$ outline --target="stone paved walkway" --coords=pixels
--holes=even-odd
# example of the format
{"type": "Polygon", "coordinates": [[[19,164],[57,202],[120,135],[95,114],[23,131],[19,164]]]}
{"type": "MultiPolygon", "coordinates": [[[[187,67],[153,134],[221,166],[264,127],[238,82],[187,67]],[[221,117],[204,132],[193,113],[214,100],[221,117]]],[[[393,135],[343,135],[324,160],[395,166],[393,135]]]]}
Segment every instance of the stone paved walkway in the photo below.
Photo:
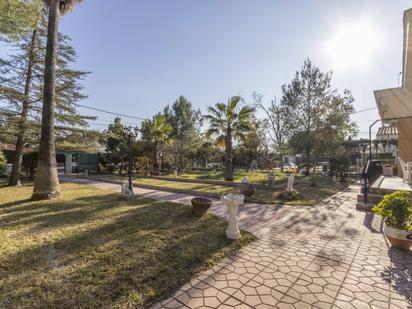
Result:
{"type": "MultiPolygon", "coordinates": [[[[156,304],[153,308],[356,308],[412,308],[412,252],[390,249],[381,232],[381,220],[369,213],[355,211],[356,195],[360,187],[352,186],[348,191],[338,193],[328,202],[312,207],[272,207],[265,205],[245,205],[240,213],[240,221],[242,226],[258,235],[259,239],[181,287],[173,296],[156,304]]],[[[186,203],[189,197],[167,193],[172,200],[180,199],[186,203]]],[[[216,203],[211,210],[222,216],[222,208],[216,203]]],[[[162,192],[146,192],[161,198],[162,192]]]]}

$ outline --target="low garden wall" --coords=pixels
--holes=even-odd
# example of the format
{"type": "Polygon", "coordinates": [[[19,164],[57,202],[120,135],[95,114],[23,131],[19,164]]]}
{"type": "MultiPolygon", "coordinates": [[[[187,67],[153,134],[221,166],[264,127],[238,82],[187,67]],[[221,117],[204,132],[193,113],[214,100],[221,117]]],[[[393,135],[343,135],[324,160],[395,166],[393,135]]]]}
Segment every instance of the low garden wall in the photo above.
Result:
{"type": "MultiPolygon", "coordinates": [[[[133,183],[133,187],[134,187],[151,190],[165,191],[167,192],[178,193],[187,194],[206,197],[216,198],[220,198],[221,194],[209,192],[201,192],[192,190],[184,189],[173,188],[161,186],[148,185],[144,184],[139,184],[133,183]]],[[[104,182],[122,185],[125,181],[119,181],[99,178],[95,178],[88,176],[82,176],[83,178],[91,180],[104,182]]]]}
{"type": "MultiPolygon", "coordinates": [[[[134,176],[134,178],[149,179],[151,179],[180,182],[195,183],[197,183],[214,185],[229,186],[234,187],[238,187],[242,184],[240,182],[226,181],[215,180],[199,179],[180,178],[165,176],[134,176]]],[[[256,189],[273,189],[283,187],[285,186],[287,181],[282,181],[284,182],[277,183],[273,185],[265,185],[261,184],[251,183],[256,189]]],[[[295,184],[299,181],[295,180],[295,184]]]]}

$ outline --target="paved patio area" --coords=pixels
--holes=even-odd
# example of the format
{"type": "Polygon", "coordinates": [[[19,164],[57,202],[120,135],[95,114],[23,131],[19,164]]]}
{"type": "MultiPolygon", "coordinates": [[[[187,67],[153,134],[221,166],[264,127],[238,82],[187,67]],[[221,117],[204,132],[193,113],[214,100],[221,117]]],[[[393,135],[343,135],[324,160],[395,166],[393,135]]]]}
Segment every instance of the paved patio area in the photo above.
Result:
{"type": "MultiPolygon", "coordinates": [[[[348,191],[338,193],[327,202],[313,207],[305,206],[278,206],[247,204],[240,211],[240,226],[255,233],[259,237],[257,241],[243,248],[236,254],[185,284],[171,297],[156,304],[153,308],[358,308],[412,308],[412,252],[390,249],[381,232],[381,220],[369,213],[355,211],[356,196],[359,190],[359,186],[351,186],[348,191]]],[[[191,196],[158,191],[135,189],[136,193],[144,194],[153,198],[186,203],[190,203],[191,196]]],[[[224,208],[216,201],[211,209],[215,214],[224,216],[224,208]]],[[[117,185],[94,183],[88,183],[97,186],[118,189],[117,185]]]]}
{"type": "Polygon", "coordinates": [[[207,271],[183,286],[170,298],[157,304],[152,308],[337,308],[412,308],[412,252],[390,249],[380,231],[381,225],[380,219],[368,213],[357,212],[354,208],[356,197],[359,187],[352,186],[349,191],[339,193],[328,203],[309,208],[301,208],[287,207],[292,211],[278,220],[277,213],[273,216],[271,224],[264,228],[259,240],[240,250],[236,255],[226,259],[211,270],[207,271]]]}

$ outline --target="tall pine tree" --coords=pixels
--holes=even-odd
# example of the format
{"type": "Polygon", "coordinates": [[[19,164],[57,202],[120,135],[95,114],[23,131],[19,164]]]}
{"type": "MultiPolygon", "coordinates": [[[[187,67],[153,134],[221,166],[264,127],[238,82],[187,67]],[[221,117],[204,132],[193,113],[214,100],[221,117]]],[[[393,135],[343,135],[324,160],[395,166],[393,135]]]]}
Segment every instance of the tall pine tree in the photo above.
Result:
{"type": "MultiPolygon", "coordinates": [[[[20,36],[19,40],[11,44],[13,52],[7,59],[0,59],[0,73],[2,77],[0,81],[0,112],[7,123],[8,136],[7,140],[10,140],[10,135],[15,134],[16,151],[13,160],[12,174],[9,181],[10,186],[17,184],[21,169],[21,160],[24,144],[28,142],[33,142],[39,139],[41,115],[41,103],[43,99],[44,70],[47,35],[46,17],[42,16],[36,26],[29,32],[20,36]]],[[[59,33],[59,49],[57,53],[56,82],[56,139],[67,146],[67,137],[71,142],[71,146],[82,148],[85,144],[90,144],[88,138],[94,139],[95,135],[87,129],[87,120],[96,118],[83,116],[76,110],[76,103],[88,97],[83,94],[80,82],[89,72],[73,69],[72,66],[76,59],[76,53],[68,36],[59,33]]]]}

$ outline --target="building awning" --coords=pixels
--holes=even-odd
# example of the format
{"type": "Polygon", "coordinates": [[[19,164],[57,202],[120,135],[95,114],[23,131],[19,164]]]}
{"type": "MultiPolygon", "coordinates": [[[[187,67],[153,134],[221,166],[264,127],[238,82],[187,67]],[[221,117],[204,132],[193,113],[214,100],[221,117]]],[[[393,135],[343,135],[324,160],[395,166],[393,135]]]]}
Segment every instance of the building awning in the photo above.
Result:
{"type": "Polygon", "coordinates": [[[381,120],[400,119],[398,118],[412,117],[412,94],[404,88],[393,88],[378,90],[374,91],[374,94],[378,109],[381,120]]]}
{"type": "Polygon", "coordinates": [[[396,140],[398,137],[398,129],[396,125],[390,125],[388,126],[383,126],[379,128],[377,133],[376,135],[376,139],[379,140],[396,140]]]}
{"type": "Polygon", "coordinates": [[[384,120],[407,118],[412,117],[412,9],[404,11],[403,28],[403,44],[402,75],[402,83],[401,87],[378,90],[374,91],[375,100],[378,108],[381,119],[384,120]]]}

